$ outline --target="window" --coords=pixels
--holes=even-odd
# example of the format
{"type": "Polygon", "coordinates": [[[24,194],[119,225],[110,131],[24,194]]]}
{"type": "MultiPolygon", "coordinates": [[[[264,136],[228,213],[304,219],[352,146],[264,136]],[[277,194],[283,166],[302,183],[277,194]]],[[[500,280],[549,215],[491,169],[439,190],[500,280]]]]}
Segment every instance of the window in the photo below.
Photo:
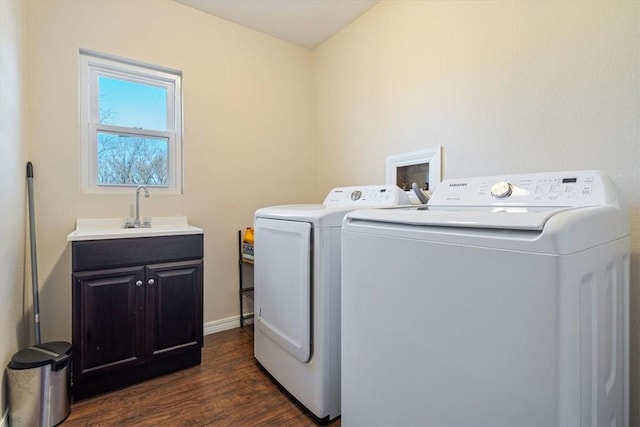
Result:
{"type": "Polygon", "coordinates": [[[182,192],[182,114],[181,73],[176,71],[80,50],[80,105],[81,111],[82,185],[84,192],[101,193],[119,193],[142,184],[146,185],[164,193],[177,194],[182,192]]]}

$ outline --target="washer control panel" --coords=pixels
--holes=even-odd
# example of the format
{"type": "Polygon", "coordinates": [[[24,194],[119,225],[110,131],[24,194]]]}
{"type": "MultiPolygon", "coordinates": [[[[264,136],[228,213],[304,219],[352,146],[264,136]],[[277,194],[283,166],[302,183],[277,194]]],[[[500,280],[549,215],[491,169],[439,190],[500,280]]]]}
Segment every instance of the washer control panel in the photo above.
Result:
{"type": "Polygon", "coordinates": [[[407,194],[398,187],[394,185],[376,185],[372,186],[362,186],[340,187],[331,190],[324,200],[323,205],[335,207],[348,206],[385,206],[406,205],[410,204],[407,194]]]}
{"type": "Polygon", "coordinates": [[[429,205],[484,206],[498,205],[529,206],[592,206],[604,204],[617,197],[617,191],[609,178],[602,171],[571,171],[565,172],[512,175],[444,180],[442,184],[438,186],[431,198],[429,205]]]}

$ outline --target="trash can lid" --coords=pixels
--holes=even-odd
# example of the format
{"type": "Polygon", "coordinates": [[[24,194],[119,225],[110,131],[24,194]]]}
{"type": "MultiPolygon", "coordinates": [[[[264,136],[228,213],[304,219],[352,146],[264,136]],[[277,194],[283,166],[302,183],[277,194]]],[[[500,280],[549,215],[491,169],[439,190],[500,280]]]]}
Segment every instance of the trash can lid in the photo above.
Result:
{"type": "Polygon", "coordinates": [[[39,344],[21,350],[13,355],[8,368],[15,369],[27,369],[39,367],[58,362],[61,355],[70,355],[72,347],[70,343],[57,341],[39,344]]]}
{"type": "Polygon", "coordinates": [[[34,347],[44,349],[56,353],[60,355],[65,354],[70,355],[71,353],[72,347],[71,343],[59,341],[55,341],[53,342],[48,342],[34,345],[34,347]]]}

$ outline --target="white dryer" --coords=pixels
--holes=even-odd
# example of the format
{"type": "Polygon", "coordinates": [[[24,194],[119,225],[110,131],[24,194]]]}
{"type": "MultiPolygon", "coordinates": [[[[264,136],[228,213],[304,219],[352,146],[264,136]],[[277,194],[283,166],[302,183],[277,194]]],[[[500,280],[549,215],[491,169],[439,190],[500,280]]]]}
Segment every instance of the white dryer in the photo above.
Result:
{"type": "Polygon", "coordinates": [[[359,210],[346,215],[343,227],[342,324],[342,425],[499,426],[556,426],[629,425],[629,224],[626,210],[614,184],[599,171],[563,172],[446,180],[438,186],[427,206],[380,210],[359,210]]]}
{"type": "Polygon", "coordinates": [[[407,195],[395,185],[345,187],[332,189],[321,205],[316,204],[275,206],[259,209],[255,214],[255,283],[255,311],[254,356],[275,380],[318,419],[327,421],[340,415],[340,288],[341,228],[343,217],[347,212],[364,207],[382,207],[410,203],[407,195]]]}

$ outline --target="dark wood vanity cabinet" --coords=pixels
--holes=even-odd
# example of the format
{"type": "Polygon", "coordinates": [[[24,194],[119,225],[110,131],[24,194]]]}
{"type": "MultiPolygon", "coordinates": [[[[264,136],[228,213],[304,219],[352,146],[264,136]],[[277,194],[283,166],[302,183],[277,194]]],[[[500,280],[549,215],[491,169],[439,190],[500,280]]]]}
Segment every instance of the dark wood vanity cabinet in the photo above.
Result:
{"type": "Polygon", "coordinates": [[[83,378],[116,371],[123,368],[141,364],[145,362],[144,345],[145,307],[144,288],[135,284],[144,280],[144,266],[126,268],[98,270],[73,273],[73,353],[74,379],[77,387],[83,378]]]}
{"type": "Polygon", "coordinates": [[[72,332],[73,338],[73,391],[75,399],[80,399],[200,363],[203,338],[203,235],[187,235],[72,242],[73,284],[72,332]]]}

